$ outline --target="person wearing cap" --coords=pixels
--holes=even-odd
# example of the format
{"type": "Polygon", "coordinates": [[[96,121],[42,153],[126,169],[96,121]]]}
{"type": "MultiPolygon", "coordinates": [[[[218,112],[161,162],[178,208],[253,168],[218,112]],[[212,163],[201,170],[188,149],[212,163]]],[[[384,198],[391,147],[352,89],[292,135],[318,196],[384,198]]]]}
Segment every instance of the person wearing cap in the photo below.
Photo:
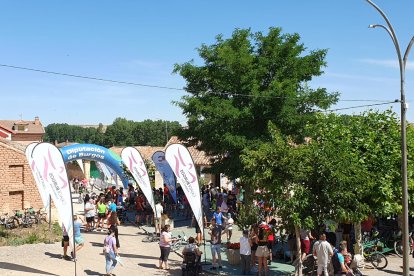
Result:
{"type": "Polygon", "coordinates": [[[250,274],[251,262],[251,247],[253,244],[251,239],[249,236],[249,232],[246,228],[244,231],[243,229],[243,235],[240,239],[240,247],[241,267],[242,275],[248,275],[250,274]]]}

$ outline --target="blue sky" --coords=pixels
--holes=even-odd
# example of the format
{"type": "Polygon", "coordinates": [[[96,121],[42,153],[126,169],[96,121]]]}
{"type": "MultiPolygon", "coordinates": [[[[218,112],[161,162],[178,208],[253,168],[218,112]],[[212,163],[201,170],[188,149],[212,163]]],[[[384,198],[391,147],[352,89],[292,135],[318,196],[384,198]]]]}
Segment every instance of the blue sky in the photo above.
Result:
{"type": "MultiPolygon", "coordinates": [[[[374,104],[378,102],[350,102],[346,100],[373,100],[388,101],[400,98],[398,65],[395,50],[391,40],[384,30],[367,28],[368,24],[385,23],[380,15],[364,0],[340,0],[238,1],[232,0],[222,1],[43,1],[0,1],[0,64],[18,66],[58,72],[153,85],[182,88],[185,84],[181,76],[172,74],[173,65],[194,59],[199,62],[196,49],[203,43],[213,43],[217,34],[223,34],[227,39],[235,28],[250,28],[254,31],[266,32],[270,26],[281,27],[285,33],[297,32],[308,49],[328,49],[326,74],[310,82],[312,87],[325,87],[330,91],[341,92],[341,101],[331,109],[368,104],[374,104]]],[[[37,115],[45,125],[52,123],[87,124],[110,124],[117,116],[137,121],[148,119],[176,120],[185,125],[185,119],[180,109],[171,103],[184,95],[184,91],[178,91],[134,86],[73,78],[19,70],[0,66],[0,119],[18,119],[22,113],[23,119],[31,120],[37,115]]],[[[403,53],[414,32],[414,0],[376,0],[377,4],[385,11],[395,28],[403,53]]],[[[406,81],[407,101],[414,101],[414,55],[407,64],[406,81]]],[[[411,104],[407,116],[409,121],[414,122],[414,104],[411,104]]],[[[339,112],[358,113],[367,108],[359,108],[339,112]]],[[[391,104],[395,111],[399,114],[399,104],[391,104]]],[[[383,109],[389,106],[379,106],[383,109]]]]}

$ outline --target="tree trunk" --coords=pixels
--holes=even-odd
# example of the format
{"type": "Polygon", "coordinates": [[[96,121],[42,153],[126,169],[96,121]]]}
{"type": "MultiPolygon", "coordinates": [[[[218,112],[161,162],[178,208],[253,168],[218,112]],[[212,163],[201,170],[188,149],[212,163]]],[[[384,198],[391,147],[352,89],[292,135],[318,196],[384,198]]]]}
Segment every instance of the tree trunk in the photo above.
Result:
{"type": "Polygon", "coordinates": [[[295,227],[296,242],[297,250],[297,264],[295,267],[295,271],[296,269],[295,275],[302,276],[302,258],[301,260],[302,254],[301,250],[300,233],[300,226],[299,228],[296,224],[295,227]]]}
{"type": "Polygon", "coordinates": [[[354,223],[355,239],[354,250],[355,254],[360,254],[362,255],[363,250],[362,241],[361,224],[359,221],[358,223],[354,223]]]}

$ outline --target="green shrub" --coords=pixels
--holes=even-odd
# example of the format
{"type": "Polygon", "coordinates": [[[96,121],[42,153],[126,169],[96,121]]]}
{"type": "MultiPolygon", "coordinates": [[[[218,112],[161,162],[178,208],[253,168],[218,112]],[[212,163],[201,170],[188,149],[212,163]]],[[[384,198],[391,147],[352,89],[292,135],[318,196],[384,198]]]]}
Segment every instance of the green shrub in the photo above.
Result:
{"type": "Polygon", "coordinates": [[[251,206],[241,205],[239,211],[237,224],[239,228],[239,230],[247,229],[253,224],[257,223],[260,216],[260,209],[255,206],[251,206]]]}

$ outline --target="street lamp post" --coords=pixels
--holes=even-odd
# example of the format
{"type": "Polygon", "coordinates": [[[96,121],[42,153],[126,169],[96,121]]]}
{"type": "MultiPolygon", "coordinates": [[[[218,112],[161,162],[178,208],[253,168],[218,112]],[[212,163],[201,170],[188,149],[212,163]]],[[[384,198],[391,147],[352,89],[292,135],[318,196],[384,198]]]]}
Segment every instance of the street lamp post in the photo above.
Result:
{"type": "Polygon", "coordinates": [[[374,3],[370,0],[365,0],[379,12],[386,22],[387,27],[381,24],[369,25],[370,28],[374,28],[379,27],[385,30],[390,36],[397,52],[400,72],[401,110],[401,151],[402,165],[401,169],[402,179],[402,194],[403,216],[403,227],[402,231],[403,239],[403,276],[409,276],[409,236],[408,213],[408,196],[407,173],[407,155],[406,132],[406,116],[407,104],[405,98],[405,93],[404,89],[405,83],[405,70],[407,58],[414,41],[414,36],[411,40],[406,49],[404,56],[402,56],[398,40],[393,28],[385,13],[374,3]]]}

